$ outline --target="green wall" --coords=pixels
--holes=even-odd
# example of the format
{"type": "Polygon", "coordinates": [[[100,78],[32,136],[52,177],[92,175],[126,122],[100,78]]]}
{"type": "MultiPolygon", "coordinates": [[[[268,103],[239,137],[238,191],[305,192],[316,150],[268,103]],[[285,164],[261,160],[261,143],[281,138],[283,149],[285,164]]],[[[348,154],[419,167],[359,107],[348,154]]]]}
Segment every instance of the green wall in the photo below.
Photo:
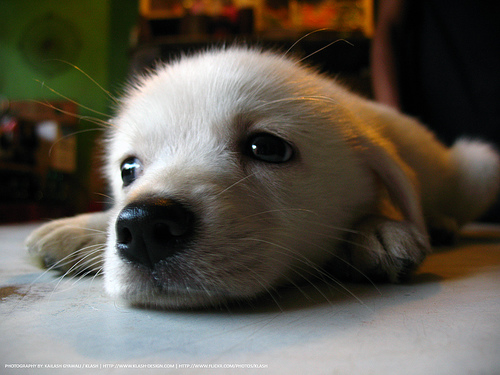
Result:
{"type": "MultiPolygon", "coordinates": [[[[105,92],[76,69],[70,67],[56,74],[51,74],[29,63],[22,50],[23,35],[33,28],[33,22],[42,17],[59,17],[71,24],[78,37],[79,53],[66,60],[84,71],[102,86],[115,94],[123,84],[127,74],[129,50],[128,43],[131,29],[137,20],[138,0],[0,0],[0,14],[2,18],[0,25],[0,96],[6,97],[10,100],[58,100],[62,99],[59,95],[49,90],[49,87],[84,106],[103,113],[110,114],[113,103],[105,92]]],[[[80,184],[84,189],[88,186],[92,150],[97,132],[92,131],[81,133],[78,137],[78,163],[80,184]]],[[[97,126],[87,121],[80,121],[79,130],[93,129],[97,126]]],[[[89,110],[81,107],[80,116],[96,116],[89,110]]],[[[55,60],[48,64],[59,64],[55,60]]]]}

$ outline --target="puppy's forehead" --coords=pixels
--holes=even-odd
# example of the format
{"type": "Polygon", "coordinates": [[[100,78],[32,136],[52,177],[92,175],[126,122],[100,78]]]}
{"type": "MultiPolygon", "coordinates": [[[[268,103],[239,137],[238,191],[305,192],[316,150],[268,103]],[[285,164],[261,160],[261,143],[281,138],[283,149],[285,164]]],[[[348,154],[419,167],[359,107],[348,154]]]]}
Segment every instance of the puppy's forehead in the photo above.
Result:
{"type": "Polygon", "coordinates": [[[189,126],[198,121],[211,121],[220,122],[228,116],[257,110],[259,104],[290,97],[298,94],[297,86],[302,82],[308,81],[307,73],[292,62],[277,55],[242,49],[217,51],[183,59],[160,68],[154,75],[139,80],[131,89],[124,101],[121,112],[126,115],[128,122],[159,121],[166,123],[184,123],[189,126]]]}

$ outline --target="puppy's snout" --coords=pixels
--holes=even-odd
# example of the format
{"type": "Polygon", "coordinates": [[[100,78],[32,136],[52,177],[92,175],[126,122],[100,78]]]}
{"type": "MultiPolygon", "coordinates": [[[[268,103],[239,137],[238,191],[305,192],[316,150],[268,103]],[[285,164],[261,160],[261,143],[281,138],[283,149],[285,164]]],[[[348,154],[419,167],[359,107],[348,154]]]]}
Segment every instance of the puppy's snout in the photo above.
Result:
{"type": "Polygon", "coordinates": [[[120,212],[116,222],[116,235],[117,239],[116,246],[119,254],[123,259],[152,268],[157,263],[168,258],[185,249],[186,243],[192,238],[194,226],[194,215],[187,207],[180,203],[170,200],[155,200],[144,202],[135,202],[128,205],[120,212]]]}

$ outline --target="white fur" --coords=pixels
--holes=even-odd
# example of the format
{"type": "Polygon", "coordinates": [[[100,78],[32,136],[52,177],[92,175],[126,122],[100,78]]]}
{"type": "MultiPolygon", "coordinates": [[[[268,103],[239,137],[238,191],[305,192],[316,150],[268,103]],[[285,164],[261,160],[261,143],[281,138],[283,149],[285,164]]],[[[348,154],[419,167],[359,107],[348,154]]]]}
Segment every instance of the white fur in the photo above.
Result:
{"type": "MultiPolygon", "coordinates": [[[[310,277],[328,263],[341,259],[338,265],[349,263],[346,270],[355,278],[382,276],[396,282],[420,263],[430,248],[426,231],[429,226],[454,231],[466,221],[474,219],[490,205],[499,190],[499,158],[492,148],[478,141],[460,141],[450,150],[437,141],[431,132],[412,119],[352,94],[331,80],[281,55],[242,48],[205,52],[159,68],[157,72],[138,80],[125,97],[109,135],[106,172],[114,193],[115,205],[109,214],[104,270],[106,290],[113,296],[137,304],[167,307],[192,307],[218,304],[234,299],[247,299],[270,291],[282,284],[310,277]],[[121,209],[130,203],[146,198],[173,198],[188,202],[199,220],[195,243],[176,259],[159,264],[151,271],[123,261],[116,252],[115,220],[121,209]],[[292,160],[282,164],[270,164],[249,158],[242,150],[245,140],[252,134],[263,132],[275,135],[292,144],[296,152],[292,160]],[[129,156],[140,158],[144,169],[142,176],[124,189],[120,175],[120,164],[129,156]]],[[[75,252],[74,265],[86,252],[78,253],[79,244],[67,243],[76,222],[85,227],[84,219],[64,219],[55,223],[65,235],[50,236],[47,229],[38,230],[27,241],[31,253],[58,259],[69,251],[75,252]]]]}

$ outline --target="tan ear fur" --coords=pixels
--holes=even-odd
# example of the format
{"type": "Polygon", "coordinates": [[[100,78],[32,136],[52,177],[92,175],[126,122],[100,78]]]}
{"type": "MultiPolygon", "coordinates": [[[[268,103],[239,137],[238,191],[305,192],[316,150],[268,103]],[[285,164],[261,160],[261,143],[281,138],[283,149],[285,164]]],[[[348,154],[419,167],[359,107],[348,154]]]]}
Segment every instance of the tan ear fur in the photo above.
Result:
{"type": "Polygon", "coordinates": [[[378,137],[358,134],[354,137],[355,147],[359,152],[362,158],[378,177],[386,189],[392,202],[401,212],[405,220],[414,224],[423,236],[427,238],[427,232],[419,196],[417,192],[417,182],[414,175],[408,166],[401,160],[392,146],[378,137]]]}

